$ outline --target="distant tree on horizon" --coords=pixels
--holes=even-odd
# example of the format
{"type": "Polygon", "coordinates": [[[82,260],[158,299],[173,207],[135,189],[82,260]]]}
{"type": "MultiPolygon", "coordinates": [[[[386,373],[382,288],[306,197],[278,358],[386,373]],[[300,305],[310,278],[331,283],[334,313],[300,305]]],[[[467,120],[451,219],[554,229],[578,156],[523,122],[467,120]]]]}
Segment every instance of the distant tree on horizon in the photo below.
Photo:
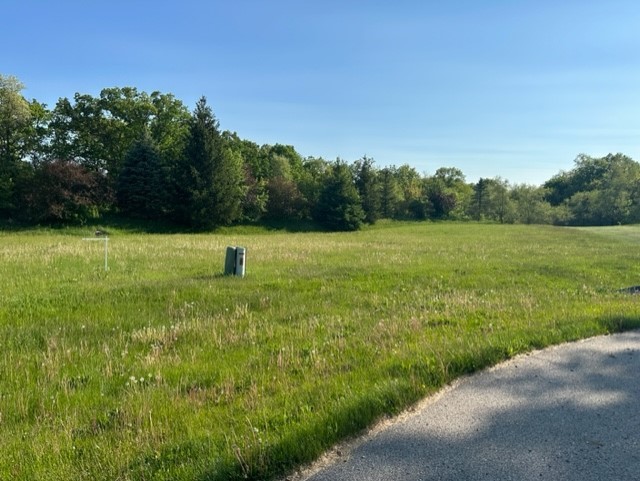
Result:
{"type": "Polygon", "coordinates": [[[367,155],[350,163],[301,156],[292,145],[280,143],[259,145],[230,131],[220,132],[219,123],[203,96],[192,112],[171,94],[139,92],[135,87],[104,87],[97,96],[77,93],[70,99],[61,97],[51,110],[35,100],[28,101],[22,94],[24,86],[16,77],[0,74],[0,222],[76,221],[110,211],[129,217],[175,222],[196,229],[205,230],[242,221],[317,220],[330,229],[358,229],[363,222],[374,223],[380,218],[412,220],[477,220],[498,222],[549,223],[568,225],[602,225],[640,223],[640,164],[622,153],[596,157],[579,153],[571,170],[559,172],[541,186],[513,185],[499,177],[479,179],[475,184],[467,182],[462,171],[455,167],[439,167],[433,175],[421,174],[408,164],[378,168],[367,155]],[[44,209],[46,198],[55,206],[43,217],[33,208],[37,205],[44,209]],[[94,182],[96,187],[89,196],[84,188],[94,182]]]}

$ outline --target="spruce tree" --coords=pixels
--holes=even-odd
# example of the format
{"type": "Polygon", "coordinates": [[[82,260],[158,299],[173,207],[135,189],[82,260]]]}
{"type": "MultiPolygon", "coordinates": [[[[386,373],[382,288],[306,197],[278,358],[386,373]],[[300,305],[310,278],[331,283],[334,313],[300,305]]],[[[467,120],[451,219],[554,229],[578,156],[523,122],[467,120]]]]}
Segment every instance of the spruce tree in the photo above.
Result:
{"type": "Polygon", "coordinates": [[[374,224],[380,218],[381,212],[381,193],[380,184],[378,180],[378,173],[374,167],[374,160],[365,156],[354,163],[356,180],[355,181],[362,203],[362,207],[365,213],[365,219],[367,223],[374,224]]]}
{"type": "Polygon", "coordinates": [[[149,136],[145,134],[141,139],[135,141],[125,157],[123,165],[118,178],[116,194],[119,208],[122,213],[129,216],[146,219],[159,219],[162,215],[165,202],[164,198],[166,190],[164,173],[158,152],[149,136]]]}
{"type": "Polygon", "coordinates": [[[175,170],[174,180],[179,183],[174,190],[185,197],[182,217],[193,227],[199,229],[210,229],[219,225],[229,224],[240,219],[242,214],[242,203],[245,188],[244,183],[243,161],[241,155],[228,147],[227,142],[220,133],[218,122],[203,96],[197,103],[189,123],[189,134],[183,159],[175,170]]]}
{"type": "Polygon", "coordinates": [[[396,178],[395,177],[393,168],[386,167],[380,171],[380,210],[382,218],[391,219],[396,217],[398,208],[402,195],[396,178]]]}
{"type": "Polygon", "coordinates": [[[215,226],[215,199],[213,195],[213,176],[214,166],[219,149],[220,135],[217,122],[210,107],[207,106],[205,97],[201,97],[197,104],[189,123],[189,135],[186,146],[184,159],[185,163],[185,186],[187,197],[186,202],[188,222],[195,228],[204,229],[215,226]]]}
{"type": "Polygon", "coordinates": [[[365,214],[362,208],[360,197],[354,183],[351,171],[345,163],[338,160],[333,166],[331,174],[327,179],[319,198],[314,215],[315,220],[330,230],[341,231],[347,231],[358,230],[362,225],[365,219],[365,214]]]}

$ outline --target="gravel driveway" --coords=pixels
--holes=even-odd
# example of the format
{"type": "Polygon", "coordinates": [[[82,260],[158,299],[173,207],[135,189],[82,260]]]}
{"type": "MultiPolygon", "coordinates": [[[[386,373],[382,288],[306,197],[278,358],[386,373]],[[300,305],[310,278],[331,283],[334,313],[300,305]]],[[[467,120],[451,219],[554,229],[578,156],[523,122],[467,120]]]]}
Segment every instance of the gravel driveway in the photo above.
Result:
{"type": "Polygon", "coordinates": [[[309,481],[360,480],[424,481],[429,480],[573,480],[577,481],[640,480],[640,331],[633,331],[554,347],[516,358],[493,368],[460,380],[437,395],[425,401],[412,412],[404,415],[348,447],[336,448],[330,460],[317,465],[305,474],[289,479],[304,479],[309,481]]]}

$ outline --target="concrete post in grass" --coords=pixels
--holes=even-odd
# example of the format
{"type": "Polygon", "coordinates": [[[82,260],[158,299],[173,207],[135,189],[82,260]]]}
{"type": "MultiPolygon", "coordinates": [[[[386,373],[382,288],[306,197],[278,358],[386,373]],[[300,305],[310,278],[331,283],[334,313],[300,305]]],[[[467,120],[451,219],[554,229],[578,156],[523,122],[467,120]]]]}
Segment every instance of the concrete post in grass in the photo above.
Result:
{"type": "Polygon", "coordinates": [[[233,275],[244,278],[246,266],[246,248],[242,247],[234,247],[228,246],[226,249],[224,275],[233,275]]]}
{"type": "Polygon", "coordinates": [[[246,249],[243,247],[236,247],[235,275],[240,277],[244,277],[245,273],[246,257],[246,249]]]}
{"type": "Polygon", "coordinates": [[[235,247],[228,246],[226,249],[225,263],[224,270],[224,275],[234,275],[236,250],[235,247]]]}

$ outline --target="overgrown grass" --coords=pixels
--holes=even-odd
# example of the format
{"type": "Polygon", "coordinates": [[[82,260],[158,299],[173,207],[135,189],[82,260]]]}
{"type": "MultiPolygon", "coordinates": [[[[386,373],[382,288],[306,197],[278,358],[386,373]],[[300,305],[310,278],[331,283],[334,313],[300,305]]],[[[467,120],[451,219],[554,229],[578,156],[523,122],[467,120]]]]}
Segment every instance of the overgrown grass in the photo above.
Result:
{"type": "Polygon", "coordinates": [[[519,226],[385,223],[360,232],[344,234],[284,233],[252,228],[227,229],[212,235],[145,235],[117,229],[111,231],[108,272],[104,272],[102,243],[82,241],[84,229],[0,233],[0,480],[211,480],[271,478],[312,459],[338,440],[359,431],[383,415],[395,413],[454,378],[530,349],[578,338],[640,326],[640,307],[636,298],[617,290],[640,283],[637,249],[640,227],[581,229],[519,226]],[[226,245],[242,245],[248,248],[247,278],[221,277],[226,245]]]}

